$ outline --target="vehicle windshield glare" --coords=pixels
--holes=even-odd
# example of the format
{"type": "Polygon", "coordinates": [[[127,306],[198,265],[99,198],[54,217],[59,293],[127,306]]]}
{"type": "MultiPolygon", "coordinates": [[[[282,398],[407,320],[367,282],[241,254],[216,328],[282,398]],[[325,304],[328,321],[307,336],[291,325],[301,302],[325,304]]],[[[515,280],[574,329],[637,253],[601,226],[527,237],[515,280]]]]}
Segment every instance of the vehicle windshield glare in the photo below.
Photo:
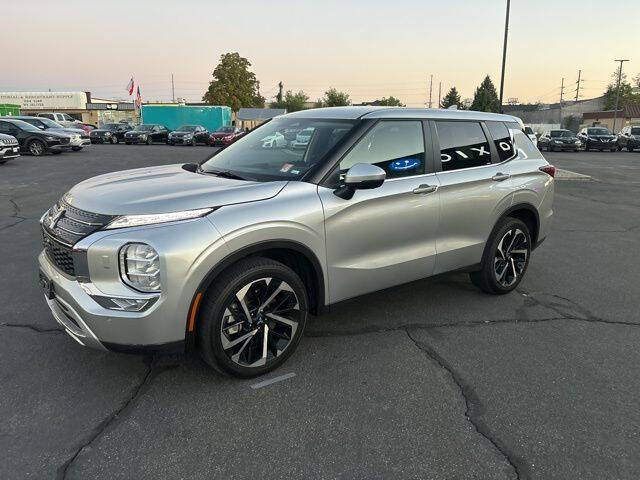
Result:
{"type": "Polygon", "coordinates": [[[192,132],[196,130],[198,126],[194,125],[182,125],[177,128],[176,131],[188,131],[192,132]]]}
{"type": "Polygon", "coordinates": [[[154,125],[139,125],[134,128],[135,131],[150,131],[153,129],[154,125]]]}
{"type": "Polygon", "coordinates": [[[225,133],[232,133],[235,131],[235,127],[229,126],[225,126],[217,129],[216,132],[225,133]]]}
{"type": "Polygon", "coordinates": [[[40,129],[29,123],[21,120],[12,120],[10,123],[21,129],[26,131],[37,132],[41,132],[41,129],[40,129]]]}
{"type": "Polygon", "coordinates": [[[587,130],[587,134],[590,135],[610,135],[610,132],[605,128],[590,128],[588,129],[587,130]]]}
{"type": "Polygon", "coordinates": [[[337,145],[354,126],[356,121],[314,119],[281,118],[273,120],[254,130],[229,146],[221,150],[200,167],[204,173],[214,173],[222,171],[250,180],[261,181],[284,180],[297,180],[313,167],[324,159],[333,147],[337,145]],[[302,131],[306,129],[311,129],[309,141],[302,144],[288,139],[289,135],[285,137],[284,132],[290,130],[302,131]]]}
{"type": "Polygon", "coordinates": [[[565,137],[573,137],[574,135],[571,131],[565,130],[552,130],[551,132],[551,136],[552,138],[565,137]]]}
{"type": "Polygon", "coordinates": [[[49,128],[64,128],[63,126],[52,120],[45,117],[39,117],[38,120],[42,122],[44,124],[49,128]]]}

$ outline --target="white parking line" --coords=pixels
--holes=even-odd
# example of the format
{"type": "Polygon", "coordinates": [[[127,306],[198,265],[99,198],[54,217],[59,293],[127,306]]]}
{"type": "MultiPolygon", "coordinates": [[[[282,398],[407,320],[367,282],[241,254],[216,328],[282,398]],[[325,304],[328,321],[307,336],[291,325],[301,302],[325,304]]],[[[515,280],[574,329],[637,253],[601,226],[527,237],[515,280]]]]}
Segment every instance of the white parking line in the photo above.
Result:
{"type": "Polygon", "coordinates": [[[296,374],[292,372],[269,379],[257,383],[252,385],[251,386],[252,389],[257,389],[262,388],[275,383],[294,377],[296,374]]]}

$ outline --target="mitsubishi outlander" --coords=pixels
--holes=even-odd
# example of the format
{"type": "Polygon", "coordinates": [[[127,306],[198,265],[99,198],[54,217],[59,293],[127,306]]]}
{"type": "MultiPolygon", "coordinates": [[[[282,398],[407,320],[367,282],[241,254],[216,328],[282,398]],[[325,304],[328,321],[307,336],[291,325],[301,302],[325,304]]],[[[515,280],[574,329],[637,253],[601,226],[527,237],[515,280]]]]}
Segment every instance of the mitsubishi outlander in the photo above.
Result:
{"type": "Polygon", "coordinates": [[[307,315],[349,298],[449,271],[468,271],[473,284],[490,294],[505,294],[515,289],[525,274],[533,251],[547,236],[551,222],[555,172],[524,132],[519,118],[482,112],[377,107],[339,107],[300,111],[272,119],[199,164],[169,165],[116,172],[85,180],[68,191],[41,218],[44,249],[39,256],[40,281],[53,316],[79,344],[104,350],[146,352],[198,350],[208,364],[227,374],[245,377],[260,375],[279,366],[293,353],[303,334],[307,315]],[[304,146],[271,145],[263,139],[282,135],[286,131],[305,131],[309,137],[304,146]]]}

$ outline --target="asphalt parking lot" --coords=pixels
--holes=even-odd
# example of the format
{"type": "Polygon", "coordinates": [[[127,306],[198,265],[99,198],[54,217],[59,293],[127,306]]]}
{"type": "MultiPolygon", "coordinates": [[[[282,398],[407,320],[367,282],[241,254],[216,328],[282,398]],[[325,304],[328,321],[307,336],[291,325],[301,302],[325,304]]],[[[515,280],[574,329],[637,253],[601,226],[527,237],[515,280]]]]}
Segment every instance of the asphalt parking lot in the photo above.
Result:
{"type": "Polygon", "coordinates": [[[37,281],[36,257],[40,250],[39,218],[70,186],[87,177],[121,169],[201,160],[213,151],[207,147],[96,145],[83,152],[38,158],[25,156],[0,166],[0,240],[3,250],[0,284],[0,479],[316,478],[527,479],[636,479],[640,477],[640,375],[640,308],[640,153],[546,153],[555,166],[591,176],[592,181],[557,181],[554,226],[550,237],[533,255],[529,270],[518,291],[506,296],[488,296],[473,287],[465,274],[454,274],[417,282],[338,304],[324,317],[312,318],[297,353],[281,368],[266,379],[292,373],[286,380],[260,387],[261,379],[243,381],[219,376],[198,360],[142,357],[85,350],[60,330],[50,314],[37,281]]]}

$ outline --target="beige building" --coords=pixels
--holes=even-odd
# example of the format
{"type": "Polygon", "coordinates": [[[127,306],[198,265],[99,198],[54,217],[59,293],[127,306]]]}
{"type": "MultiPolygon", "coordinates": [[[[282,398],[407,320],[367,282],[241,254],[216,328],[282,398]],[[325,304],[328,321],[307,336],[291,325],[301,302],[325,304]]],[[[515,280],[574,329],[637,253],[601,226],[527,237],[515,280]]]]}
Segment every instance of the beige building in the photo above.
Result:
{"type": "Polygon", "coordinates": [[[583,126],[604,126],[614,133],[618,133],[623,128],[628,125],[640,125],[640,104],[633,105],[626,105],[623,109],[618,111],[616,116],[614,110],[589,112],[583,113],[583,126]],[[616,117],[615,131],[614,129],[614,117],[616,117]]]}

